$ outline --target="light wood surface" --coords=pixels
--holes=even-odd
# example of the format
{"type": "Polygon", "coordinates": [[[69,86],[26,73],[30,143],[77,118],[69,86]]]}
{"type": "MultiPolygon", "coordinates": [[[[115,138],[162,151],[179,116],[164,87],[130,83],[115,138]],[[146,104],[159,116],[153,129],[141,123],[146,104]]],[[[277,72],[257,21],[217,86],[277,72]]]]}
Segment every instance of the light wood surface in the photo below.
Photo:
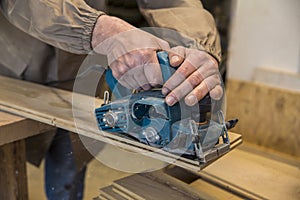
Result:
{"type": "Polygon", "coordinates": [[[200,177],[228,189],[242,194],[246,194],[253,199],[265,199],[280,200],[284,199],[295,200],[300,199],[300,162],[295,158],[290,158],[282,157],[282,155],[277,155],[273,152],[269,153],[265,149],[261,149],[257,146],[247,145],[248,149],[242,146],[234,150],[229,154],[220,159],[199,173],[200,177]]]}
{"type": "Polygon", "coordinates": [[[42,123],[22,117],[8,113],[0,111],[0,146],[6,144],[23,139],[41,133],[48,131],[52,129],[52,127],[43,123],[42,123]]]}
{"type": "Polygon", "coordinates": [[[111,200],[120,200],[124,199],[135,200],[158,200],[160,199],[169,200],[179,199],[184,200],[193,200],[199,199],[199,196],[196,196],[187,192],[183,189],[172,185],[172,182],[168,184],[156,181],[148,177],[137,174],[118,180],[114,181],[114,182],[111,186],[100,189],[100,199],[104,197],[105,198],[111,200]]]}
{"type": "Polygon", "coordinates": [[[239,117],[239,122],[233,131],[238,133],[242,133],[244,140],[252,143],[294,156],[300,157],[300,136],[299,132],[300,128],[300,93],[292,91],[277,88],[261,84],[237,80],[229,79],[226,86],[227,102],[227,115],[229,118],[234,117],[239,117]]]}
{"type": "Polygon", "coordinates": [[[189,194],[194,197],[207,200],[223,200],[228,199],[232,200],[245,199],[246,195],[239,196],[229,191],[224,188],[222,188],[217,185],[215,185],[208,180],[201,179],[197,173],[194,177],[194,181],[186,181],[184,177],[194,175],[189,172],[174,166],[169,166],[169,167],[159,171],[148,173],[143,175],[147,177],[150,177],[156,181],[162,183],[169,185],[171,187],[175,187],[184,192],[189,194]],[[178,173],[175,176],[174,172],[178,173]]]}
{"type": "Polygon", "coordinates": [[[101,195],[105,198],[111,200],[127,200],[127,199],[117,193],[113,191],[113,186],[110,186],[106,187],[100,190],[100,195],[101,195]]]}
{"type": "MultiPolygon", "coordinates": [[[[0,110],[4,110],[13,113],[44,123],[62,128],[116,146],[123,148],[136,153],[133,155],[138,155],[142,154],[148,157],[154,158],[169,163],[177,165],[190,170],[196,171],[200,170],[198,162],[183,158],[174,155],[150,146],[146,145],[109,133],[102,132],[98,129],[94,114],[94,110],[102,104],[102,100],[87,96],[44,86],[23,81],[0,76],[0,110]]],[[[232,148],[241,143],[241,136],[237,134],[231,133],[232,148]]]]}

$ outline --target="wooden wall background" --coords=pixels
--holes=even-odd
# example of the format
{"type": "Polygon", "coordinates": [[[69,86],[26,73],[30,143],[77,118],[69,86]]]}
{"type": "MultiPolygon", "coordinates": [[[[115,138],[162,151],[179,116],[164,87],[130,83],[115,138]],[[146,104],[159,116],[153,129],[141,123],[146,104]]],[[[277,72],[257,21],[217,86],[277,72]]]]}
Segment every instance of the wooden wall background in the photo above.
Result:
{"type": "Polygon", "coordinates": [[[227,104],[227,118],[239,118],[239,122],[233,131],[242,134],[244,141],[254,143],[277,151],[295,156],[300,157],[300,93],[273,87],[262,84],[244,81],[229,79],[226,86],[227,104]]]}

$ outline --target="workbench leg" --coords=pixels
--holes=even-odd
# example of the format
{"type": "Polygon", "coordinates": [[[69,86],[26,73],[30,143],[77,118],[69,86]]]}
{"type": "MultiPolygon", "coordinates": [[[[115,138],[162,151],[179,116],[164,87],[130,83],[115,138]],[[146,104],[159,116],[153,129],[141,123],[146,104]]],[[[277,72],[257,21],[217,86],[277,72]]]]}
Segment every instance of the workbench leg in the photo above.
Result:
{"type": "Polygon", "coordinates": [[[1,146],[0,147],[0,199],[18,200],[27,200],[28,198],[27,173],[26,175],[26,163],[25,140],[15,142],[1,146]]]}

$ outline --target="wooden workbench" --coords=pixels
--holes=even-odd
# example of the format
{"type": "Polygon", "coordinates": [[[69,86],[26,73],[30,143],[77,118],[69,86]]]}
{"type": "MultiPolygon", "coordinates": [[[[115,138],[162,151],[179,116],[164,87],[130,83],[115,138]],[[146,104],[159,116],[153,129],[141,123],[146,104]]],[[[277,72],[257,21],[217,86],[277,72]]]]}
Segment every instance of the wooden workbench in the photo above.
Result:
{"type": "MultiPolygon", "coordinates": [[[[160,162],[173,164],[191,171],[197,172],[208,165],[203,165],[199,167],[198,161],[186,159],[144,144],[127,139],[111,133],[102,132],[98,129],[94,114],[94,109],[102,104],[103,100],[92,97],[58,89],[44,86],[28,82],[0,76],[0,110],[16,114],[31,119],[28,122],[43,123],[56,127],[62,128],[96,140],[101,141],[116,147],[127,150],[130,154],[130,165],[140,165],[139,159],[134,158],[142,156],[152,160],[159,160],[160,162]]],[[[18,134],[14,135],[14,130],[7,130],[2,132],[10,143],[21,140],[27,137],[31,134],[36,134],[40,131],[33,133],[25,133],[19,132],[22,137],[18,134]]],[[[231,141],[231,150],[242,142],[240,134],[229,133],[231,141]]],[[[22,176],[24,177],[24,150],[24,142],[21,142],[19,149],[21,149],[19,153],[22,159],[18,159],[22,162],[22,176]]],[[[17,189],[23,185],[14,183],[17,189]]],[[[11,177],[18,182],[19,176],[11,177]]],[[[7,153],[7,157],[12,157],[11,153],[7,153]]],[[[140,173],[148,169],[141,169],[140,173]]],[[[12,189],[9,195],[14,194],[12,189]]],[[[11,160],[12,164],[17,160],[11,160]]],[[[8,177],[5,180],[11,181],[8,177]]],[[[24,198],[27,194],[24,191],[24,198]]],[[[10,173],[14,173],[12,168],[10,173]]],[[[17,198],[8,198],[11,199],[19,199],[17,198]]],[[[17,126],[15,128],[20,131],[17,126]]],[[[126,163],[129,163],[127,158],[126,163]]],[[[30,127],[35,125],[31,124],[30,127]]]]}
{"type": "Polygon", "coordinates": [[[12,200],[17,199],[24,200],[28,199],[27,185],[26,166],[26,159],[25,138],[39,134],[48,131],[51,127],[45,124],[25,118],[0,111],[0,156],[1,160],[0,165],[0,199],[8,199],[12,200]]]}

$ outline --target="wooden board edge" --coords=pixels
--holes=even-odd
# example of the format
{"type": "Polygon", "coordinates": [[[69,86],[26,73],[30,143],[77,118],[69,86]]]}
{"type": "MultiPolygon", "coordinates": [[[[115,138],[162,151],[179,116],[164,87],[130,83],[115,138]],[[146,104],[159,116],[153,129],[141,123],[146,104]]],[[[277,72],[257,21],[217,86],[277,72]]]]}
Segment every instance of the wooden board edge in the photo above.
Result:
{"type": "Polygon", "coordinates": [[[112,134],[108,134],[105,136],[99,134],[93,133],[89,130],[85,130],[75,126],[75,124],[70,124],[62,120],[54,118],[49,118],[43,115],[38,115],[34,113],[29,112],[15,108],[13,108],[0,104],[0,110],[2,110],[13,113],[47,124],[57,127],[69,130],[69,131],[81,134],[85,136],[117,146],[138,153],[145,154],[149,157],[182,167],[189,170],[197,172],[201,170],[213,162],[210,162],[202,166],[199,165],[198,161],[191,160],[181,157],[175,155],[165,151],[137,142],[112,134]],[[106,139],[109,138],[110,140],[106,139]]]}

